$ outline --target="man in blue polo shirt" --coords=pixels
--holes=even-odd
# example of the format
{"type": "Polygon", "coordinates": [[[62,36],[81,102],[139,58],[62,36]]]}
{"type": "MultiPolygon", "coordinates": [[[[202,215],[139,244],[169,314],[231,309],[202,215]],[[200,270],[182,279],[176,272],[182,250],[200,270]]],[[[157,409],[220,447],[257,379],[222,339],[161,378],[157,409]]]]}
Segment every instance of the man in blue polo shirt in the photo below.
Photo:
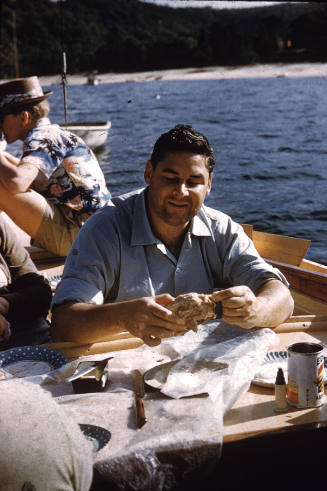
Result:
{"type": "Polygon", "coordinates": [[[181,318],[164,307],[179,294],[193,292],[212,294],[213,299],[222,302],[224,321],[250,329],[254,327],[274,327],[288,318],[292,313],[293,305],[287,282],[281,273],[263,260],[241,227],[226,215],[202,204],[210,192],[214,162],[213,152],[206,137],[189,126],[179,125],[158,138],[145,169],[146,188],[113,199],[111,205],[104,208],[88,221],[78,234],[66,262],[63,278],[56,291],[53,301],[53,338],[85,343],[103,341],[116,332],[127,330],[151,346],[159,344],[162,338],[186,332],[187,328],[181,318]]]}

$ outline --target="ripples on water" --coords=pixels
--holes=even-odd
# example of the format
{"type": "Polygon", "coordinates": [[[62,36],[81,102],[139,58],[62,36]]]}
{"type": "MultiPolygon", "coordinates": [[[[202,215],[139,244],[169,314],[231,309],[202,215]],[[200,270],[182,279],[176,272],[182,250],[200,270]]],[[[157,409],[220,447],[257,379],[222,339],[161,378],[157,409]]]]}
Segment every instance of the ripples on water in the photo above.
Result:
{"type": "MultiPolygon", "coordinates": [[[[67,86],[69,121],[88,120],[111,120],[112,124],[107,144],[98,154],[109,188],[114,196],[144,185],[143,177],[144,165],[158,136],[178,123],[190,124],[207,136],[214,150],[216,161],[212,191],[206,203],[223,211],[242,223],[251,223],[258,230],[311,239],[311,244],[306,258],[326,264],[327,180],[327,101],[326,78],[287,78],[184,81],[127,82],[116,84],[101,84],[97,86],[75,85],[67,86]]],[[[61,85],[51,87],[55,94],[50,98],[52,122],[63,122],[63,101],[61,85]]]]}

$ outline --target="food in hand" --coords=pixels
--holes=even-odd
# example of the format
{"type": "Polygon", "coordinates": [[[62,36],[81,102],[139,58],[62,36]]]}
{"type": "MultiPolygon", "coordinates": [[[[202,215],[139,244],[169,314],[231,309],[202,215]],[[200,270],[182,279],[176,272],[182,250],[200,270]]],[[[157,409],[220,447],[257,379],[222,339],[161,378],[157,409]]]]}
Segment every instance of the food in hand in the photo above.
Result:
{"type": "Polygon", "coordinates": [[[185,320],[188,328],[196,332],[197,330],[197,325],[207,320],[216,318],[216,304],[208,294],[188,293],[177,296],[175,300],[165,307],[175,313],[176,313],[185,320]]]}

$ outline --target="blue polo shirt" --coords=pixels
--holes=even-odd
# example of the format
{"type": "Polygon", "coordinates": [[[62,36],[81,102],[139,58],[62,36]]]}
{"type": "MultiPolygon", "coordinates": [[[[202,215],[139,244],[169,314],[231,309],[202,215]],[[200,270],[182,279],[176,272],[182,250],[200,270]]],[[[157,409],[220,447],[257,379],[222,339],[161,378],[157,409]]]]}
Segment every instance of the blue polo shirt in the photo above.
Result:
{"type": "Polygon", "coordinates": [[[63,277],[56,290],[53,300],[53,305],[72,300],[89,303],[100,304],[168,293],[174,296],[187,292],[210,293],[214,290],[239,285],[246,285],[255,293],[267,280],[278,279],[288,286],[287,281],[280,271],[270,265],[260,257],[252,242],[244,232],[242,227],[225,214],[204,205],[194,218],[187,233],[178,260],[153,233],[146,212],[146,191],[142,189],[113,199],[110,204],[97,212],[83,225],[74,242],[66,260],[63,277]]]}

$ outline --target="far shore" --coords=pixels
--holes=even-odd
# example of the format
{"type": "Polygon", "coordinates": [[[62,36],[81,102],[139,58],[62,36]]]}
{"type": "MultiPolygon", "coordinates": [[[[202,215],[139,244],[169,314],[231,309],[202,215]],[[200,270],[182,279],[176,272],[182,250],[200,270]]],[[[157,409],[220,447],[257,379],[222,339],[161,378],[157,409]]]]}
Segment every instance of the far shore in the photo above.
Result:
{"type": "MultiPolygon", "coordinates": [[[[188,68],[162,70],[128,73],[101,73],[97,74],[98,83],[146,82],[151,81],[190,80],[228,79],[239,78],[263,78],[286,77],[327,77],[327,63],[278,63],[274,64],[269,64],[229,67],[216,66],[218,67],[188,68]]],[[[43,76],[39,77],[42,85],[55,85],[61,83],[61,74],[51,76],[43,76]]],[[[67,84],[85,84],[87,81],[87,74],[73,75],[67,74],[67,84]]]]}

